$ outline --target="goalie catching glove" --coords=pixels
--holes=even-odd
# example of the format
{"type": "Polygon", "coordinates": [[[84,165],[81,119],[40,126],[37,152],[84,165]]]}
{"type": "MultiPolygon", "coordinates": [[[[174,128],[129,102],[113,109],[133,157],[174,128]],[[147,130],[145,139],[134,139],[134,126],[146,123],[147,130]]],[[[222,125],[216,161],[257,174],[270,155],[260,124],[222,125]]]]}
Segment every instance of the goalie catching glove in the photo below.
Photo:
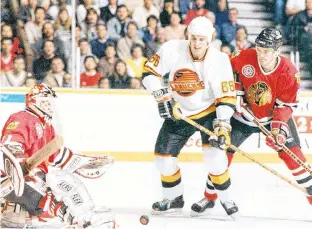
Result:
{"type": "Polygon", "coordinates": [[[214,131],[215,135],[210,137],[209,139],[209,143],[214,147],[223,150],[227,149],[228,147],[231,143],[230,135],[229,135],[232,129],[231,125],[230,124],[230,120],[226,120],[214,119],[213,124],[214,131]]]}
{"type": "Polygon", "coordinates": [[[101,156],[94,156],[75,154],[71,152],[71,150],[66,147],[62,147],[58,155],[50,165],[60,168],[65,171],[73,172],[85,178],[96,179],[104,175],[107,170],[114,162],[114,158],[105,155],[101,156]]]}
{"type": "Polygon", "coordinates": [[[173,108],[175,104],[175,102],[168,90],[167,88],[163,88],[153,92],[152,94],[156,100],[158,104],[158,108],[160,117],[165,119],[169,119],[176,120],[174,117],[173,112],[173,108]]]}
{"type": "Polygon", "coordinates": [[[271,124],[271,132],[272,136],[267,136],[266,139],[266,144],[270,147],[276,151],[280,151],[281,150],[281,146],[286,143],[286,141],[290,134],[288,124],[280,121],[272,121],[271,124]]]}

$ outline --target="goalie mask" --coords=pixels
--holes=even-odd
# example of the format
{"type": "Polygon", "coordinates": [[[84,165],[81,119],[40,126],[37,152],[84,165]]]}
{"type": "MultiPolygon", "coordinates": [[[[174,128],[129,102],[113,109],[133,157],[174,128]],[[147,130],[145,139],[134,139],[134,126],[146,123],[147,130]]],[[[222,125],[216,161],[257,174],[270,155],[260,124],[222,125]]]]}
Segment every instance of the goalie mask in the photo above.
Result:
{"type": "Polygon", "coordinates": [[[199,16],[199,17],[194,18],[191,22],[188,27],[189,39],[190,41],[190,36],[193,35],[199,35],[207,37],[209,43],[211,42],[212,38],[212,36],[215,30],[212,23],[207,17],[203,16],[199,16]]]}
{"type": "Polygon", "coordinates": [[[26,109],[30,111],[39,117],[43,123],[51,124],[53,114],[54,106],[54,102],[53,100],[56,96],[55,91],[50,87],[45,84],[41,83],[43,84],[37,84],[32,87],[29,93],[26,94],[26,109]]]}

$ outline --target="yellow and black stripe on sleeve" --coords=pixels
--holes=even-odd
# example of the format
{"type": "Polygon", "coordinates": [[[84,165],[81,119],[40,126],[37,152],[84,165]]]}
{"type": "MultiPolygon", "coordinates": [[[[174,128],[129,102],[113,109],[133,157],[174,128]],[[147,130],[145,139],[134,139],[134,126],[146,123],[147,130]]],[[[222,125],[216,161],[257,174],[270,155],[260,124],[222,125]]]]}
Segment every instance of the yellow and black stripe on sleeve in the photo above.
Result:
{"type": "Polygon", "coordinates": [[[236,96],[225,96],[227,97],[223,97],[216,99],[215,103],[216,107],[223,105],[231,107],[235,112],[236,102],[236,96]]]}

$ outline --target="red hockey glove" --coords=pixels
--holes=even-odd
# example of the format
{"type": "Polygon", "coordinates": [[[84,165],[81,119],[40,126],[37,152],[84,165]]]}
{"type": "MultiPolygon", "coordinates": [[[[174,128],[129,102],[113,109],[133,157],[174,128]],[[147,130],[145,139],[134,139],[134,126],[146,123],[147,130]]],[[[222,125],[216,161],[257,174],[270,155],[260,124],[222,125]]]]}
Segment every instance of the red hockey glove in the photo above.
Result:
{"type": "Polygon", "coordinates": [[[290,134],[288,124],[280,121],[272,121],[271,124],[271,132],[272,136],[267,136],[266,139],[266,144],[276,151],[280,151],[281,150],[281,146],[285,143],[290,134]]]}

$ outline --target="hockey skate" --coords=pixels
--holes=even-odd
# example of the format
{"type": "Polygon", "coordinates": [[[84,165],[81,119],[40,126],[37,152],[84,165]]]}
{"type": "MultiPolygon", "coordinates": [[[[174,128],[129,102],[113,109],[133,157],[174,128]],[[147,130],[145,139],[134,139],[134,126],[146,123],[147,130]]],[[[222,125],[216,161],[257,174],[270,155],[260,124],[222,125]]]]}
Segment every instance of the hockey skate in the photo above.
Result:
{"type": "Polygon", "coordinates": [[[192,210],[190,214],[191,217],[194,217],[202,215],[204,213],[206,213],[215,206],[215,201],[209,200],[205,197],[199,201],[195,203],[191,206],[191,210],[192,210]]]}
{"type": "Polygon", "coordinates": [[[223,207],[227,214],[228,215],[235,220],[237,218],[238,208],[234,202],[230,200],[231,201],[221,202],[222,207],[223,207]]]}
{"type": "Polygon", "coordinates": [[[184,206],[184,202],[183,195],[181,195],[172,200],[164,199],[161,201],[155,202],[152,206],[152,210],[153,208],[152,214],[158,215],[160,214],[164,214],[171,213],[180,212],[184,206]]]}

